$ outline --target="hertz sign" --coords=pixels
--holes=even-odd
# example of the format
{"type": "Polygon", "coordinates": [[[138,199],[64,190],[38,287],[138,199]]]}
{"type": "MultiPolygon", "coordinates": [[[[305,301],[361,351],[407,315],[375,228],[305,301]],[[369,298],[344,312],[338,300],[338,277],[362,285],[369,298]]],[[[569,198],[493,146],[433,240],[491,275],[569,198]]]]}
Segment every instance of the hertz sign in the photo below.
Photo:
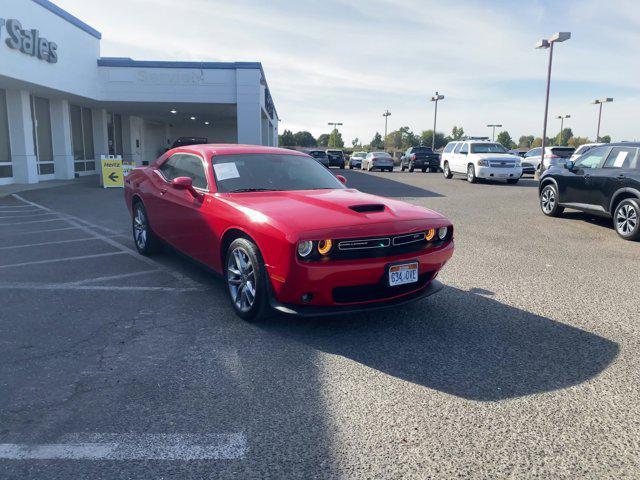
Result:
{"type": "Polygon", "coordinates": [[[40,36],[38,29],[24,29],[19,21],[15,19],[4,19],[0,18],[0,40],[2,42],[4,30],[8,38],[4,39],[7,46],[12,49],[17,50],[27,55],[34,57],[52,64],[58,62],[57,44],[48,40],[40,36]]]}

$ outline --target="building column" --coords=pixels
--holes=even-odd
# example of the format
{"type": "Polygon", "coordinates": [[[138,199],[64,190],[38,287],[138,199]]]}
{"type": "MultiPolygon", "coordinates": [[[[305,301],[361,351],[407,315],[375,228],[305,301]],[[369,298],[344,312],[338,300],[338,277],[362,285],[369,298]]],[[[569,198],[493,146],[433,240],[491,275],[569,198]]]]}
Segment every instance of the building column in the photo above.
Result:
{"type": "Polygon", "coordinates": [[[71,130],[69,102],[63,99],[50,99],[50,110],[52,129],[52,138],[53,154],[55,166],[55,174],[57,179],[70,179],[74,178],[75,170],[71,130]]]}
{"type": "Polygon", "coordinates": [[[262,116],[260,88],[260,70],[236,70],[237,108],[237,135],[238,143],[260,145],[262,144],[262,116]]]}
{"type": "Polygon", "coordinates": [[[9,123],[9,134],[11,150],[13,173],[13,178],[15,183],[38,183],[37,159],[34,147],[33,126],[30,103],[30,95],[28,91],[20,90],[6,90],[7,108],[9,123]]]}
{"type": "Polygon", "coordinates": [[[122,115],[123,154],[123,161],[131,162],[135,165],[139,166],[142,164],[141,153],[141,134],[140,129],[141,119],[138,117],[127,115],[122,115]]]}

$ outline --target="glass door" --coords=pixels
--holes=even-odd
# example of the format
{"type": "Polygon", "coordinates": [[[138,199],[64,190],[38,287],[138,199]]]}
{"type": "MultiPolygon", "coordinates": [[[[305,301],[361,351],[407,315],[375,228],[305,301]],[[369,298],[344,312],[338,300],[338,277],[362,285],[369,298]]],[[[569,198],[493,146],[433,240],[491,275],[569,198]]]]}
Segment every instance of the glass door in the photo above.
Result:
{"type": "Polygon", "coordinates": [[[122,120],[120,114],[108,113],[107,115],[108,123],[107,127],[108,131],[108,143],[109,155],[117,156],[118,155],[123,156],[123,151],[122,120]]]}
{"type": "Polygon", "coordinates": [[[50,179],[54,178],[55,169],[53,155],[52,136],[49,99],[38,97],[31,95],[31,108],[33,127],[33,134],[34,148],[37,158],[38,174],[41,179],[50,179]]]}
{"type": "Polygon", "coordinates": [[[6,100],[6,91],[0,88],[0,185],[11,183],[13,180],[13,176],[8,123],[8,116],[6,100]]]}

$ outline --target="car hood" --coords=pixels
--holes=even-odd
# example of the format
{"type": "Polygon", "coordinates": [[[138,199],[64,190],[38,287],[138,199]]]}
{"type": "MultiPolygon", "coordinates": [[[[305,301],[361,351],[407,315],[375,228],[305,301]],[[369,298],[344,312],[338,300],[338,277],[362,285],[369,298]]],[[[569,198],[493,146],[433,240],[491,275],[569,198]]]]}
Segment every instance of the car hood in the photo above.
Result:
{"type": "Polygon", "coordinates": [[[434,211],[399,201],[364,193],[354,189],[332,189],[326,190],[284,191],[229,194],[220,194],[219,198],[234,206],[251,221],[268,222],[277,227],[294,239],[301,237],[312,238],[315,234],[319,238],[341,238],[409,232],[439,226],[451,224],[444,216],[434,211]]]}
{"type": "Polygon", "coordinates": [[[479,159],[483,159],[499,161],[506,161],[504,160],[510,161],[521,160],[520,156],[509,154],[499,154],[483,153],[481,154],[472,154],[475,158],[479,159]]]}

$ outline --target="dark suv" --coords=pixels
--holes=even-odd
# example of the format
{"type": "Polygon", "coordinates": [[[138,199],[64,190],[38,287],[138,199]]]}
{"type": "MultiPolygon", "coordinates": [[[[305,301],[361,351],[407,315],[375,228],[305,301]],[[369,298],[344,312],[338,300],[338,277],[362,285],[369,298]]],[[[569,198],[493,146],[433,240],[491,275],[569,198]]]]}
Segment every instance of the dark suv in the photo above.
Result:
{"type": "Polygon", "coordinates": [[[401,171],[405,171],[406,168],[411,172],[413,172],[415,168],[419,168],[424,173],[428,168],[432,172],[437,172],[440,164],[440,156],[429,147],[421,146],[409,148],[401,158],[401,171]]]}
{"type": "Polygon", "coordinates": [[[329,162],[329,167],[336,166],[342,169],[345,167],[345,160],[344,155],[342,150],[337,150],[328,149],[326,152],[329,162]]]}
{"type": "Polygon", "coordinates": [[[544,214],[550,216],[559,216],[567,208],[575,209],[613,219],[614,228],[621,237],[628,240],[636,240],[640,238],[640,143],[615,143],[592,148],[574,162],[568,161],[565,165],[552,167],[541,176],[539,189],[540,205],[544,214]]]}

